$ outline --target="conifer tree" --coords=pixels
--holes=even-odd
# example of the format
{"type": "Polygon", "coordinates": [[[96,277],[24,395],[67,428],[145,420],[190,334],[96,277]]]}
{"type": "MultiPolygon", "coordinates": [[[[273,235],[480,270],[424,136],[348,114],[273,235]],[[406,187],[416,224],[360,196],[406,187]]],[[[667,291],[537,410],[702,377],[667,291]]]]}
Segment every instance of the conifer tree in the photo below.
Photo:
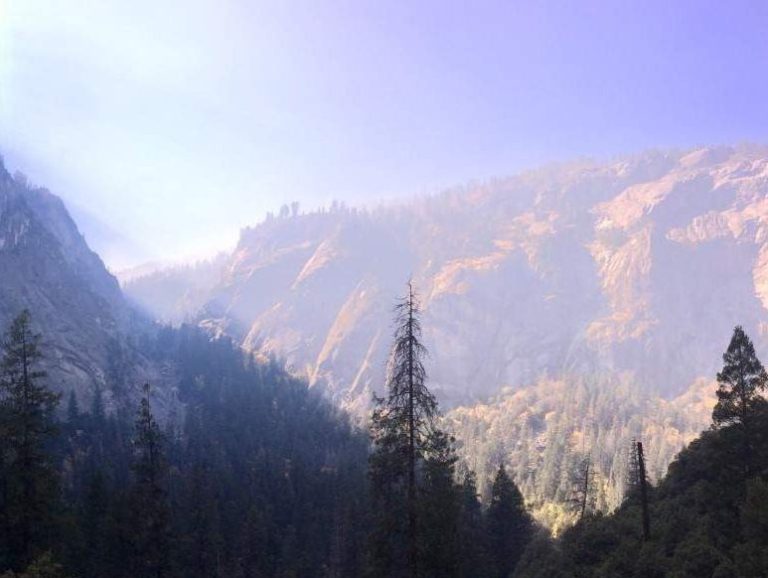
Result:
{"type": "Polygon", "coordinates": [[[487,548],[482,507],[478,497],[478,491],[475,473],[466,468],[461,477],[462,478],[459,490],[460,507],[459,530],[459,541],[460,575],[467,578],[475,576],[487,576],[487,569],[486,554],[487,548]]]}
{"type": "Polygon", "coordinates": [[[169,567],[169,506],[166,488],[167,466],[163,451],[163,436],[151,409],[149,397],[151,387],[146,383],[136,420],[134,442],[135,460],[133,466],[135,479],[133,508],[136,519],[136,542],[138,559],[137,570],[138,576],[145,578],[162,578],[168,575],[169,567]]]}
{"type": "Polygon", "coordinates": [[[751,468],[751,423],[757,410],[766,403],[760,392],[765,390],[768,380],[768,374],[756,355],[753,344],[741,326],[736,326],[730,343],[723,357],[724,365],[722,371],[717,374],[718,387],[717,394],[718,399],[712,414],[714,426],[737,424],[741,428],[743,460],[745,475],[748,476],[751,468]]]}
{"type": "Polygon", "coordinates": [[[81,514],[81,529],[88,555],[83,562],[85,570],[92,576],[98,576],[106,573],[107,565],[106,554],[109,545],[107,535],[109,529],[108,524],[109,493],[101,470],[96,470],[90,477],[87,484],[84,502],[81,514]]]}
{"type": "Polygon", "coordinates": [[[102,426],[105,418],[105,411],[102,391],[100,387],[97,386],[92,400],[90,414],[91,414],[91,418],[97,426],[102,426]]]}
{"type": "Polygon", "coordinates": [[[75,425],[79,418],[80,413],[77,399],[74,390],[71,390],[68,400],[67,409],[67,422],[71,425],[75,425]]]}
{"type": "Polygon", "coordinates": [[[5,336],[3,357],[0,363],[0,391],[2,396],[0,410],[2,434],[3,512],[3,525],[6,562],[9,567],[19,569],[28,563],[48,545],[52,523],[52,514],[57,493],[57,475],[46,450],[46,445],[55,433],[54,412],[60,398],[40,382],[46,375],[39,368],[41,357],[39,349],[40,336],[32,332],[30,314],[26,310],[13,320],[5,336]]]}
{"type": "Polygon", "coordinates": [[[624,481],[624,499],[627,500],[636,497],[638,494],[640,486],[639,482],[640,478],[640,470],[637,455],[637,440],[633,438],[630,443],[627,460],[627,468],[624,481]]]}
{"type": "Polygon", "coordinates": [[[593,486],[594,470],[590,454],[578,460],[570,475],[571,495],[569,499],[571,507],[581,521],[593,505],[593,486]]]}
{"type": "Polygon", "coordinates": [[[499,578],[507,578],[512,574],[526,546],[531,538],[533,530],[533,523],[525,508],[522,495],[517,487],[509,477],[503,464],[500,465],[493,482],[491,500],[487,514],[487,522],[492,569],[491,576],[499,578]]]}
{"type": "Polygon", "coordinates": [[[717,375],[718,386],[717,395],[718,400],[713,412],[713,420],[716,425],[726,425],[734,423],[747,424],[758,406],[762,405],[764,401],[760,395],[765,389],[768,382],[768,374],[756,355],[753,344],[740,325],[734,329],[732,338],[727,350],[723,355],[724,367],[717,375]]]}
{"type": "Polygon", "coordinates": [[[747,482],[745,501],[741,508],[741,534],[745,542],[736,548],[734,554],[734,559],[741,570],[740,575],[747,576],[764,576],[768,570],[768,550],[766,546],[768,542],[768,482],[756,477],[747,482]]]}
{"type": "Polygon", "coordinates": [[[421,543],[418,498],[418,478],[423,461],[433,452],[436,435],[437,402],[426,386],[426,371],[422,362],[427,352],[421,340],[420,308],[410,282],[407,295],[396,305],[396,328],[388,375],[387,394],[385,398],[375,398],[376,407],[372,416],[371,432],[375,446],[370,462],[370,473],[373,499],[375,524],[371,547],[373,574],[383,576],[420,576],[421,543]]]}
{"type": "Polygon", "coordinates": [[[650,540],[650,520],[648,490],[648,483],[643,446],[642,442],[636,441],[638,469],[638,482],[640,491],[640,495],[642,515],[642,521],[643,537],[644,541],[650,540]]]}
{"type": "Polygon", "coordinates": [[[454,440],[442,431],[437,430],[431,436],[429,453],[424,461],[422,486],[419,499],[420,551],[421,557],[419,568],[422,576],[432,578],[447,578],[459,576],[460,566],[459,554],[460,488],[454,481],[456,456],[453,446],[454,440]]]}
{"type": "Polygon", "coordinates": [[[211,478],[209,469],[205,463],[199,462],[191,466],[188,495],[188,501],[185,508],[187,520],[187,530],[184,536],[185,555],[194,571],[190,578],[210,578],[222,576],[219,561],[221,557],[221,537],[219,531],[219,518],[214,489],[215,483],[211,478]]]}

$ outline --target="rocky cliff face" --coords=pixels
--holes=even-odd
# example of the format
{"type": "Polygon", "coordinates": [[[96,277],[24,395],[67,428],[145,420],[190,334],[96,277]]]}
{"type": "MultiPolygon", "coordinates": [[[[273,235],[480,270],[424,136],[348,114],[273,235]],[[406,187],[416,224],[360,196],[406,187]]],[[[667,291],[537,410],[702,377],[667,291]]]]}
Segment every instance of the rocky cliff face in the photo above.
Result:
{"type": "Polygon", "coordinates": [[[108,404],[113,405],[120,396],[130,396],[132,390],[139,387],[142,379],[151,377],[145,363],[132,346],[128,337],[138,322],[127,306],[117,282],[107,271],[99,257],[89,249],[60,199],[44,189],[30,187],[22,177],[12,178],[0,161],[0,324],[4,329],[22,309],[29,309],[35,331],[42,333],[44,360],[50,386],[64,394],[74,390],[81,402],[88,403],[97,387],[103,389],[108,404]]]}
{"type": "MultiPolygon", "coordinates": [[[[652,152],[606,164],[585,162],[549,168],[502,180],[469,186],[406,204],[365,211],[340,209],[269,220],[245,231],[197,317],[204,326],[235,336],[248,349],[285,358],[292,369],[323,388],[341,405],[361,413],[368,405],[372,392],[383,387],[391,329],[391,309],[411,276],[422,297],[431,383],[461,436],[465,454],[480,470],[486,461],[507,456],[526,485],[529,499],[565,499],[567,458],[578,444],[596,447],[605,486],[602,499],[609,505],[621,483],[623,452],[616,449],[635,435],[658,447],[653,461],[659,475],[680,445],[708,424],[710,407],[707,395],[734,325],[743,324],[764,355],[768,341],[768,148],[705,148],[686,152],[652,152]],[[562,401],[579,392],[577,415],[562,401]],[[547,481],[523,476],[525,468],[546,473],[547,481]],[[566,443],[558,452],[547,448],[564,438],[566,443]]],[[[152,285],[140,280],[126,286],[129,295],[139,286],[146,301],[152,285]]]]}
{"type": "MultiPolygon", "coordinates": [[[[408,278],[413,277],[423,299],[432,382],[445,406],[463,405],[488,398],[506,387],[520,387],[546,376],[600,372],[629,375],[638,388],[671,396],[682,392],[699,377],[712,377],[733,325],[742,323],[762,347],[768,301],[768,150],[718,148],[682,153],[651,153],[605,165],[583,163],[553,168],[452,191],[405,205],[366,211],[337,210],[269,220],[244,232],[199,316],[201,323],[236,336],[248,348],[285,357],[294,370],[327,387],[331,395],[350,407],[364,405],[383,379],[390,334],[390,310],[408,278]]],[[[146,302],[149,289],[140,280],[126,286],[129,295],[141,287],[146,302]]]]}

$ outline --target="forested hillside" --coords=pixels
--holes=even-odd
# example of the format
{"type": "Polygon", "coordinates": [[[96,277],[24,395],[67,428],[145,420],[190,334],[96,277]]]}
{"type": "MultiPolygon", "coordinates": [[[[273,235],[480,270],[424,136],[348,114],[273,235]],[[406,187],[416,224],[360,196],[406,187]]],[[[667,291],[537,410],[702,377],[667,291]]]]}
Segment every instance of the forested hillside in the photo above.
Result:
{"type": "MultiPolygon", "coordinates": [[[[643,443],[633,439],[626,449],[632,455],[623,473],[626,492],[614,514],[599,512],[602,480],[589,450],[572,457],[570,471],[561,473],[571,490],[560,501],[570,505],[576,524],[555,537],[535,522],[514,480],[521,472],[508,470],[504,452],[490,458],[496,465],[490,490],[481,501],[475,474],[456,450],[462,444],[446,430],[425,369],[419,303],[410,291],[398,307],[385,397],[376,399],[369,439],[323,397],[273,363],[258,363],[225,338],[213,339],[197,327],[165,328],[141,340],[144,356],[178,374],[178,390],[165,422],[159,422],[152,408],[152,387],[147,384],[137,409],[106,413],[99,390],[89,408],[81,408],[73,391],[60,412],[61,396],[50,390],[40,366],[45,352],[25,310],[5,332],[0,370],[0,426],[4,441],[0,455],[0,569],[8,569],[3,578],[127,577],[136,578],[297,576],[397,578],[622,577],[762,577],[768,572],[766,514],[768,491],[768,376],[743,328],[736,327],[720,373],[712,427],[680,454],[658,486],[652,485],[643,443]]],[[[612,440],[618,453],[625,440],[612,440]]],[[[549,443],[565,443],[554,434],[549,443]]]]}
{"type": "Polygon", "coordinates": [[[19,317],[5,338],[0,423],[4,437],[0,510],[0,568],[19,570],[47,552],[65,568],[67,577],[232,576],[355,576],[361,565],[366,516],[365,467],[368,443],[365,435],[355,432],[340,412],[274,364],[254,364],[226,339],[212,341],[197,328],[166,329],[143,341],[144,355],[178,374],[177,404],[161,424],[153,411],[153,389],[148,385],[138,406],[107,414],[99,391],[89,407],[80,407],[73,392],[60,403],[65,412],[55,412],[60,397],[48,389],[45,376],[38,371],[46,351],[30,329],[28,317],[19,317]]]}
{"type": "Polygon", "coordinates": [[[187,289],[203,288],[202,276],[210,285],[197,321],[226,333],[251,350],[283,356],[292,370],[325,387],[333,400],[351,408],[368,408],[371,392],[382,388],[388,351],[387,330],[393,298],[411,277],[424,299],[425,341],[431,351],[434,388],[446,408],[482,402],[508,388],[516,390],[534,385],[541,377],[627,376],[638,389],[668,398],[683,393],[699,378],[711,379],[722,344],[716,341],[740,321],[764,345],[766,187],[768,183],[768,152],[764,147],[707,147],[688,151],[652,151],[607,162],[583,161],[541,168],[510,177],[469,184],[429,196],[371,208],[339,205],[303,213],[296,205],[245,229],[217,276],[215,266],[192,274],[185,267],[129,281],[124,288],[160,320],[179,320],[177,303],[188,301],[187,289]]]}
{"type": "MultiPolygon", "coordinates": [[[[738,327],[724,358],[724,368],[719,374],[718,402],[713,412],[713,427],[690,444],[671,464],[668,473],[656,487],[649,487],[644,497],[637,483],[633,484],[621,508],[611,515],[588,514],[556,540],[543,536],[532,544],[515,574],[516,578],[593,577],[758,578],[768,575],[768,405],[764,396],[768,377],[749,340],[738,327]],[[643,527],[644,507],[647,507],[647,534],[643,527]]],[[[636,469],[631,477],[637,482],[639,473],[636,469]]]]}
{"type": "Polygon", "coordinates": [[[637,497],[632,497],[614,514],[607,516],[588,516],[554,542],[543,536],[531,547],[516,577],[564,578],[585,577],[668,577],[691,578],[762,577],[768,574],[768,529],[766,522],[768,515],[768,414],[764,412],[755,422],[754,439],[756,451],[754,477],[745,480],[738,458],[739,432],[734,428],[706,432],[683,451],[670,466],[668,475],[650,493],[651,539],[644,543],[642,536],[642,509],[637,497]]]}
{"type": "Polygon", "coordinates": [[[754,338],[759,351],[766,350],[768,151],[760,146],[648,152],[606,162],[583,161],[548,167],[378,208],[351,208],[337,203],[325,209],[303,212],[295,205],[243,231],[237,247],[223,262],[155,273],[126,283],[124,290],[157,318],[176,322],[189,316],[192,303],[202,304],[194,319],[214,334],[226,334],[252,352],[285,359],[289,370],[323,391],[337,404],[364,419],[373,393],[382,391],[387,363],[390,308],[410,275],[423,297],[424,339],[432,354],[427,363],[435,393],[462,445],[460,452],[478,473],[478,483],[487,495],[496,457],[503,454],[538,518],[555,527],[572,519],[568,511],[569,472],[585,452],[591,453],[600,483],[599,507],[614,508],[622,497],[627,443],[635,436],[648,440],[650,475],[660,478],[674,455],[708,425],[717,358],[733,325],[740,322],[754,338]]]}
{"type": "MultiPolygon", "coordinates": [[[[632,390],[632,381],[542,381],[537,388],[508,392],[484,406],[455,409],[444,417],[432,386],[423,324],[428,319],[411,285],[395,309],[394,332],[382,395],[374,398],[369,430],[361,430],[318,389],[291,375],[275,361],[243,350],[231,339],[194,326],[166,327],[143,323],[134,326],[130,338],[136,360],[154,369],[160,385],[146,383],[138,400],[113,394],[110,408],[98,382],[86,404],[77,387],[65,388],[45,371],[56,340],[37,333],[46,326],[24,309],[9,325],[3,339],[0,369],[0,568],[6,578],[127,578],[236,577],[507,578],[513,576],[764,576],[766,571],[764,514],[768,468],[768,406],[763,397],[768,377],[747,334],[737,326],[725,355],[714,409],[702,383],[671,403],[632,390]],[[701,412],[711,412],[715,427],[683,452],[657,487],[653,483],[701,412]]],[[[128,383],[137,373],[125,364],[115,367],[115,383],[128,383]]]]}
{"type": "Polygon", "coordinates": [[[660,479],[679,450],[687,444],[709,419],[713,403],[714,380],[702,380],[684,394],[669,400],[658,398],[638,389],[629,378],[592,377],[543,380],[534,386],[502,394],[487,403],[453,409],[446,416],[446,426],[457,438],[459,455],[476,471],[483,494],[487,498],[496,462],[505,461],[537,519],[555,531],[574,523],[579,507],[571,501],[583,462],[589,459],[594,480],[591,508],[605,513],[619,507],[625,494],[630,458],[629,446],[634,438],[648,440],[648,474],[654,482],[660,479]]]}
{"type": "Polygon", "coordinates": [[[107,413],[98,389],[89,408],[81,408],[73,389],[60,412],[61,396],[50,389],[43,371],[43,339],[32,331],[29,311],[16,316],[4,336],[0,373],[0,488],[0,570],[5,578],[56,578],[307,577],[443,578],[453,576],[506,578],[516,565],[535,528],[516,486],[500,462],[487,507],[480,504],[474,473],[458,463],[453,438],[438,427],[439,410],[420,360],[427,354],[421,343],[417,306],[410,296],[398,320],[387,398],[378,400],[369,438],[320,395],[273,363],[258,363],[225,338],[212,339],[198,327],[164,328],[141,339],[143,355],[178,375],[178,390],[164,422],[159,422],[153,409],[151,384],[146,384],[137,409],[107,413]]]}

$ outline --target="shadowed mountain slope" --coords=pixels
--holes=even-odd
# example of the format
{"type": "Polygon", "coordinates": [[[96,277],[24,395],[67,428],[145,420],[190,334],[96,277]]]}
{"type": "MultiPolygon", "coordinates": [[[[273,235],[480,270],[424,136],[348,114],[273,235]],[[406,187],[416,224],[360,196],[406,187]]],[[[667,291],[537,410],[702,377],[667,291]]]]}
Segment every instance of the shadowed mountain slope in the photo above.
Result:
{"type": "Polygon", "coordinates": [[[147,329],[149,324],[138,319],[126,303],[116,279],[107,271],[101,260],[87,245],[60,199],[45,189],[30,186],[22,176],[11,177],[0,161],[0,324],[4,329],[23,308],[30,310],[34,330],[43,334],[44,363],[50,385],[59,392],[75,391],[82,402],[87,403],[97,388],[103,389],[107,405],[112,406],[119,397],[134,398],[143,379],[157,379],[157,373],[135,349],[132,337],[139,327],[147,329]]]}

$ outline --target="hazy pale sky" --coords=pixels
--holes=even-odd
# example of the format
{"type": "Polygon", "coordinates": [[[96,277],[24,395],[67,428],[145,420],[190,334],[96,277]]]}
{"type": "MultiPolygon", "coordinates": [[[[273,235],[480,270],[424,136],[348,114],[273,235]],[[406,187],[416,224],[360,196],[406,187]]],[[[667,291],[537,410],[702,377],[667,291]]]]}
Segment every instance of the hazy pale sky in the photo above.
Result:
{"type": "Polygon", "coordinates": [[[266,212],[295,199],[308,209],[338,199],[354,203],[432,191],[469,180],[507,175],[542,163],[582,156],[609,156],[651,148],[768,141],[768,1],[649,0],[452,2],[448,1],[375,1],[82,0],[0,0],[0,148],[8,164],[66,199],[89,240],[115,269],[147,259],[196,255],[234,242],[239,227],[259,221],[266,212]]]}

